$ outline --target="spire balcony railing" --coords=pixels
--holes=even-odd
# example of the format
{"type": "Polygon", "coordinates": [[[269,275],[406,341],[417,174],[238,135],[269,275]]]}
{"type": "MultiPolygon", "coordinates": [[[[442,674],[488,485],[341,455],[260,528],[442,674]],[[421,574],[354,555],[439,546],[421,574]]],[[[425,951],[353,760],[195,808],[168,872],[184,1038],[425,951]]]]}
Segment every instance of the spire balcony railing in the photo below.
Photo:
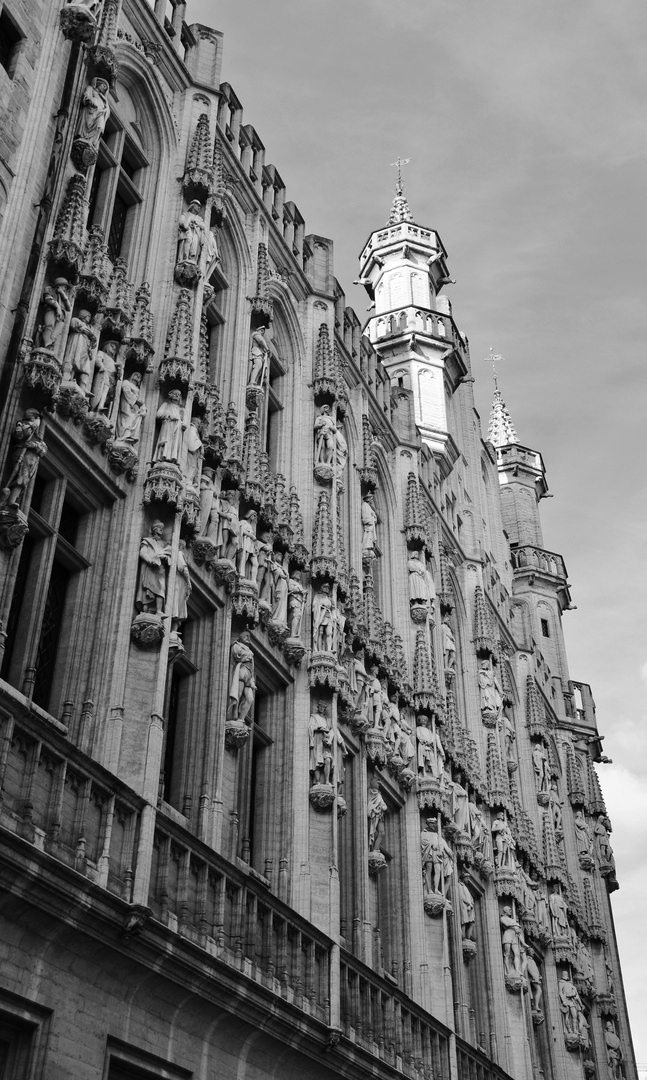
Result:
{"type": "Polygon", "coordinates": [[[521,545],[511,549],[511,564],[514,570],[523,572],[536,571],[566,583],[567,577],[566,567],[562,556],[533,545],[521,545]]]}
{"type": "Polygon", "coordinates": [[[414,334],[435,339],[461,350],[465,348],[465,342],[451,315],[440,311],[421,308],[415,305],[408,305],[374,317],[375,334],[373,344],[389,339],[414,334]]]}

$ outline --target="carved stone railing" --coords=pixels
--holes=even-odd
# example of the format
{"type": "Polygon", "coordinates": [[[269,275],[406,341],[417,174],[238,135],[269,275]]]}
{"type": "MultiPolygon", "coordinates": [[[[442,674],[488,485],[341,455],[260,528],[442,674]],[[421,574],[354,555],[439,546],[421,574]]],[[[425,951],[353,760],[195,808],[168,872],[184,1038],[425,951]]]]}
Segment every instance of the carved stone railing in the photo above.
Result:
{"type": "Polygon", "coordinates": [[[449,1080],[450,1073],[449,1054],[450,1031],[417,1005],[402,992],[363,964],[349,953],[342,951],[340,970],[340,1001],[341,1031],[346,1038],[407,1076],[421,1080],[449,1080]]]}
{"type": "Polygon", "coordinates": [[[456,1042],[458,1080],[509,1080],[509,1075],[499,1066],[492,1061],[484,1054],[467,1043],[457,1035],[456,1042]]]}
{"type": "Polygon", "coordinates": [[[533,570],[566,581],[567,573],[564,561],[560,554],[553,553],[532,545],[523,545],[511,549],[511,562],[513,569],[522,571],[533,570]]]}
{"type": "Polygon", "coordinates": [[[330,962],[332,942],[271,893],[262,883],[234,866],[170,820],[157,814],[149,903],[154,918],[224,962],[305,1012],[328,1024],[330,1011],[330,962]]]}

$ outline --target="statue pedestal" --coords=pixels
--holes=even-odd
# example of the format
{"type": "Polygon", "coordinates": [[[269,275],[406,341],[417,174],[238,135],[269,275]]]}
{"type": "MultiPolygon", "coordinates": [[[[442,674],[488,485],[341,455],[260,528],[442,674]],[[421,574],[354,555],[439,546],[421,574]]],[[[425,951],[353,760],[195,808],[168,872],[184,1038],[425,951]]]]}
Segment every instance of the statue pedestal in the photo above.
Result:
{"type": "Polygon", "coordinates": [[[10,551],[19,546],[24,538],[28,531],[28,519],[19,508],[11,506],[0,510],[0,549],[10,551]]]}
{"type": "Polygon", "coordinates": [[[469,939],[463,938],[462,941],[462,950],[464,961],[469,964],[475,957],[477,952],[477,943],[469,939]]]}
{"type": "Polygon", "coordinates": [[[380,872],[386,868],[387,864],[385,856],[379,851],[372,851],[368,853],[368,869],[370,877],[376,877],[380,872]]]}
{"type": "Polygon", "coordinates": [[[152,650],[158,648],[164,636],[164,620],[160,614],[148,613],[143,612],[137,616],[131,626],[130,638],[141,650],[152,650]]]}
{"type": "Polygon", "coordinates": [[[448,905],[446,899],[443,894],[431,892],[424,896],[424,907],[425,913],[431,917],[436,918],[442,915],[448,905]]]}
{"type": "Polygon", "coordinates": [[[239,748],[246,743],[250,733],[250,729],[244,721],[236,720],[232,720],[225,723],[225,745],[230,749],[237,752],[239,748]]]}
{"type": "Polygon", "coordinates": [[[334,803],[335,795],[334,789],[332,784],[315,783],[310,789],[309,796],[310,802],[314,809],[320,812],[329,810],[334,803]]]}

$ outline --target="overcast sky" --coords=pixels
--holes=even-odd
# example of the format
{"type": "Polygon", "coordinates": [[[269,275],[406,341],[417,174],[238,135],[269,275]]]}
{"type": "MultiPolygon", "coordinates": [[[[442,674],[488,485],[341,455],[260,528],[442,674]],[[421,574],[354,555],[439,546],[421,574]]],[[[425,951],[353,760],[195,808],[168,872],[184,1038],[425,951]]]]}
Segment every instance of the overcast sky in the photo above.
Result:
{"type": "Polygon", "coordinates": [[[644,916],[647,893],[647,728],[644,722],[647,673],[645,642],[645,394],[646,290],[647,3],[643,0],[310,0],[189,0],[187,17],[225,31],[223,79],[231,83],[266,148],[266,162],[275,164],[311,231],[334,239],[336,274],[361,319],[365,317],[366,293],[351,283],[357,275],[357,255],[370,232],[386,221],[393,193],[395,157],[412,158],[405,170],[406,190],[415,220],[440,231],[457,284],[448,288],[457,321],[470,340],[478,406],[486,430],[491,398],[490,372],[482,362],[491,344],[502,356],[499,381],[522,443],[543,452],[553,499],[542,502],[545,547],[564,554],[577,610],[564,616],[572,678],[592,684],[606,752],[615,764],[599,767],[610,813],[621,888],[613,902],[638,1061],[647,1062],[647,936],[644,916]]]}

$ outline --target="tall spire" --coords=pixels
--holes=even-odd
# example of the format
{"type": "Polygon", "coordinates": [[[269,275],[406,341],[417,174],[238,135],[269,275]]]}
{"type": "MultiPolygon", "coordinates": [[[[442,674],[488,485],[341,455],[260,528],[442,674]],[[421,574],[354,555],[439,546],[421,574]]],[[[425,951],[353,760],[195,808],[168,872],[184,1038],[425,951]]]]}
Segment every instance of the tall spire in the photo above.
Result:
{"type": "Polygon", "coordinates": [[[494,390],[493,402],[488,429],[488,439],[496,447],[506,446],[515,443],[519,443],[519,439],[515,429],[510,415],[498,386],[498,380],[496,368],[496,361],[504,360],[502,356],[493,353],[493,348],[490,346],[489,355],[485,360],[492,363],[494,390]]]}
{"type": "Polygon", "coordinates": [[[406,198],[403,193],[402,166],[409,163],[410,159],[402,159],[399,155],[395,162],[390,164],[397,169],[396,191],[389,216],[388,225],[394,225],[403,222],[407,222],[414,221],[406,198]]]}

